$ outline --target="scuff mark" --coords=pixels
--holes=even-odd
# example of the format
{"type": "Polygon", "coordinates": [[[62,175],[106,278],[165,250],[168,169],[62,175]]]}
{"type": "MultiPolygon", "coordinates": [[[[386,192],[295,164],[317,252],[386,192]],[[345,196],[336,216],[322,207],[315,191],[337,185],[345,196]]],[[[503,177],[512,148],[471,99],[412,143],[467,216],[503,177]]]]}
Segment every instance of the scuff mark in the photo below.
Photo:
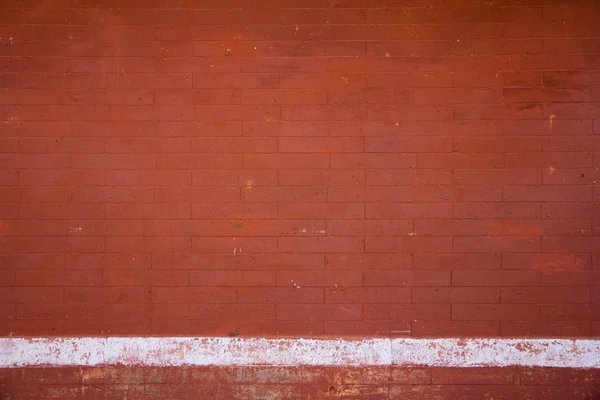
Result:
{"type": "Polygon", "coordinates": [[[359,317],[361,316],[360,313],[354,311],[346,308],[342,306],[340,306],[340,309],[345,312],[349,314],[354,315],[359,317]]]}
{"type": "Polygon", "coordinates": [[[555,118],[556,118],[556,116],[555,114],[551,114],[549,117],[549,130],[551,131],[553,127],[555,118]]]}

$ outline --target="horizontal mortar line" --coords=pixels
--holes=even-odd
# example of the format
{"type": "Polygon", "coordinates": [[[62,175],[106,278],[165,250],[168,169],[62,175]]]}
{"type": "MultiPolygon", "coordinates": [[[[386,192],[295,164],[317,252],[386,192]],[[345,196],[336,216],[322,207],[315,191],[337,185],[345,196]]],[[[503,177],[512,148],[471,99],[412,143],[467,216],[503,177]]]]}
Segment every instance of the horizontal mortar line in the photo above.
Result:
{"type": "Polygon", "coordinates": [[[533,367],[600,368],[600,339],[561,339],[543,338],[521,339],[415,339],[411,338],[395,339],[383,338],[343,339],[290,339],[198,337],[40,337],[36,338],[0,338],[0,367],[17,368],[28,366],[86,366],[109,365],[164,366],[223,366],[270,365],[293,366],[373,366],[382,365],[456,367],[529,366],[533,367]]]}

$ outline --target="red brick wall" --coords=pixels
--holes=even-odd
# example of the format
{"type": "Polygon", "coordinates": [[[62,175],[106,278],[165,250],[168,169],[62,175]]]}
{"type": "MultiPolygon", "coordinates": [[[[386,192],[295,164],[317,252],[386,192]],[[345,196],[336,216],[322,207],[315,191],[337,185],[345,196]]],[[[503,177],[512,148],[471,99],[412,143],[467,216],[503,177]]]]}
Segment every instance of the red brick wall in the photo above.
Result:
{"type": "Polygon", "coordinates": [[[599,398],[600,370],[566,370],[547,368],[486,368],[482,369],[398,368],[373,368],[363,369],[255,367],[203,368],[116,368],[71,368],[49,369],[37,368],[0,370],[2,399],[26,399],[145,400],[166,399],[170,400],[211,399],[220,400],[257,399],[315,400],[322,399],[385,400],[409,399],[414,400],[449,399],[494,399],[593,400],[599,398]]]}
{"type": "Polygon", "coordinates": [[[4,0],[0,12],[0,326],[0,335],[245,335],[588,336],[600,333],[600,106],[600,8],[596,0],[275,0],[48,1],[4,0]]]}

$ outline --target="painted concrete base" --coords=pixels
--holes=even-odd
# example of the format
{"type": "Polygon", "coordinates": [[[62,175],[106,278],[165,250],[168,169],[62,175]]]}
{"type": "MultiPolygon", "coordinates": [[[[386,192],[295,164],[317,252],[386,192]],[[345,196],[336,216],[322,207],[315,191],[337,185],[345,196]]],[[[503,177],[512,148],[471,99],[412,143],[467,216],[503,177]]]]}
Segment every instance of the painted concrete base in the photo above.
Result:
{"type": "Polygon", "coordinates": [[[290,366],[390,366],[477,367],[527,366],[534,367],[588,368],[600,368],[600,340],[544,339],[373,339],[345,340],[238,338],[146,337],[78,337],[74,338],[0,338],[0,367],[11,368],[34,366],[89,366],[112,365],[147,366],[249,366],[253,365],[290,366]]]}

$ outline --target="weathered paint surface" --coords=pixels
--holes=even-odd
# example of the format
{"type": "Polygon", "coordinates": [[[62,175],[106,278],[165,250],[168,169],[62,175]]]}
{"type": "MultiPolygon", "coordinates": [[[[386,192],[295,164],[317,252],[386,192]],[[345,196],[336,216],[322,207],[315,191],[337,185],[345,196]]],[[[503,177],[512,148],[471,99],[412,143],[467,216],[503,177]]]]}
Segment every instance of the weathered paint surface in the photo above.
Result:
{"type": "Polygon", "coordinates": [[[580,368],[600,368],[600,340],[542,339],[374,339],[344,340],[240,338],[127,337],[89,338],[0,338],[0,367],[129,365],[134,366],[249,366],[253,365],[278,366],[391,366],[482,367],[517,366],[580,368]]]}

